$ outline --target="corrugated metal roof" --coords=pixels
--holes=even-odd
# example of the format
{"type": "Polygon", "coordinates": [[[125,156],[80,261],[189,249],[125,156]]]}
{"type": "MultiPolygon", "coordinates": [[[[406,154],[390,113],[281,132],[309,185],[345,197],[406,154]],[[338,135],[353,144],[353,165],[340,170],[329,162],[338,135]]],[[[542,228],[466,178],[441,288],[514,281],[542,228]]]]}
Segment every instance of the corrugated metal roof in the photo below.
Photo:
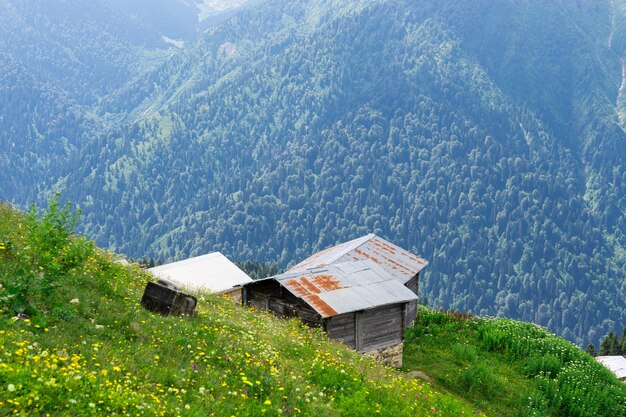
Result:
{"type": "Polygon", "coordinates": [[[303,300],[317,311],[321,316],[326,318],[345,313],[373,308],[384,305],[407,302],[418,299],[416,295],[383,269],[369,260],[335,264],[324,267],[311,269],[304,271],[292,271],[266,279],[274,279],[295,296],[303,300]]]}
{"type": "Polygon", "coordinates": [[[622,356],[599,356],[595,359],[601,363],[610,370],[620,379],[626,379],[626,358],[622,356]]]}
{"type": "Polygon", "coordinates": [[[297,271],[339,263],[357,260],[369,260],[377,264],[395,278],[404,284],[407,282],[427,265],[427,261],[373,234],[369,234],[357,239],[337,245],[319,252],[306,259],[290,269],[289,272],[297,271]]]}
{"type": "Polygon", "coordinates": [[[231,289],[236,286],[251,282],[251,278],[223,255],[219,252],[214,252],[208,254],[151,268],[148,270],[154,275],[159,278],[164,278],[173,282],[190,291],[220,293],[231,289]]]}

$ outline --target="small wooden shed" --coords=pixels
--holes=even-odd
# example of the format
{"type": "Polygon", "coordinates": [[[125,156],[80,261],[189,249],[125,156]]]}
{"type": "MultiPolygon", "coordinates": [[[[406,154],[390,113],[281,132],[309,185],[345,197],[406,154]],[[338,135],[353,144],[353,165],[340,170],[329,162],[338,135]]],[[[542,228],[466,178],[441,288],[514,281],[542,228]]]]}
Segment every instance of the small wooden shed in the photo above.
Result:
{"type": "Polygon", "coordinates": [[[213,252],[208,254],[166,264],[151,268],[147,270],[157,277],[171,281],[185,290],[193,294],[204,293],[224,294],[239,299],[241,292],[240,286],[253,280],[220,252],[213,252]]]}
{"type": "MultiPolygon", "coordinates": [[[[291,268],[288,272],[292,272],[341,263],[356,261],[368,260],[377,265],[418,296],[420,271],[427,266],[428,262],[420,257],[373,234],[368,235],[325,249],[313,255],[291,268]]],[[[406,326],[412,325],[417,313],[418,298],[409,303],[406,312],[406,326]]]]}
{"type": "Polygon", "coordinates": [[[297,317],[309,325],[323,328],[331,338],[341,340],[348,346],[362,353],[369,354],[384,362],[394,366],[401,366],[406,314],[408,304],[416,300],[417,296],[378,265],[370,260],[341,263],[298,271],[293,271],[245,284],[243,288],[242,303],[258,308],[272,311],[281,316],[288,317],[297,317]]]}

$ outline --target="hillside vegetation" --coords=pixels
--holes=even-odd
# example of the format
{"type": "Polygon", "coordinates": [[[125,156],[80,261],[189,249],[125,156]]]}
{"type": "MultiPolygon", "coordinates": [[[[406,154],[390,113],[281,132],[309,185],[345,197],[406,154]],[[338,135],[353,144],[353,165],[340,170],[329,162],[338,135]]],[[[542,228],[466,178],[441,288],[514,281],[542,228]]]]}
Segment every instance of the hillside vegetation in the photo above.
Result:
{"type": "Polygon", "coordinates": [[[200,298],[198,317],[163,317],[146,311],[138,304],[149,275],[135,266],[122,266],[112,255],[95,248],[86,239],[70,236],[73,216],[70,209],[53,200],[49,210],[39,215],[33,210],[25,217],[0,203],[0,415],[103,416],[122,415],[139,416],[263,416],[292,415],[315,416],[453,416],[481,414],[463,400],[420,381],[366,360],[354,352],[293,320],[285,321],[260,312],[246,311],[231,301],[211,296],[200,298]]]}
{"type": "Polygon", "coordinates": [[[405,346],[404,367],[409,370],[418,370],[432,377],[439,384],[452,392],[462,396],[492,416],[550,416],[609,417],[626,415],[626,386],[588,354],[564,340],[533,324],[505,319],[485,318],[427,310],[421,310],[418,315],[416,322],[408,331],[405,346]]]}

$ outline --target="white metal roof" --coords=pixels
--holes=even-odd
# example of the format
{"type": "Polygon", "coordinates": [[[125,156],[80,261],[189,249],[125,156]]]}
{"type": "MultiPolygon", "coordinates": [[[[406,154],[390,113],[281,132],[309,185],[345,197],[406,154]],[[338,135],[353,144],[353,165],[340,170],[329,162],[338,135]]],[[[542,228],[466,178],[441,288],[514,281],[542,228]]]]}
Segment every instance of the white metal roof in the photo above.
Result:
{"type": "Polygon", "coordinates": [[[251,278],[223,255],[219,252],[214,252],[208,254],[154,267],[149,269],[152,274],[159,278],[164,278],[169,280],[192,292],[204,292],[219,293],[227,291],[236,286],[252,282],[251,278]]]}
{"type": "Polygon", "coordinates": [[[370,260],[335,264],[303,271],[290,271],[267,279],[274,279],[295,296],[302,299],[323,317],[331,317],[339,314],[373,308],[390,304],[403,303],[418,299],[415,294],[382,268],[370,260]]]}
{"type": "Polygon", "coordinates": [[[601,363],[610,370],[620,379],[626,379],[626,358],[622,356],[599,356],[595,359],[601,363]]]}

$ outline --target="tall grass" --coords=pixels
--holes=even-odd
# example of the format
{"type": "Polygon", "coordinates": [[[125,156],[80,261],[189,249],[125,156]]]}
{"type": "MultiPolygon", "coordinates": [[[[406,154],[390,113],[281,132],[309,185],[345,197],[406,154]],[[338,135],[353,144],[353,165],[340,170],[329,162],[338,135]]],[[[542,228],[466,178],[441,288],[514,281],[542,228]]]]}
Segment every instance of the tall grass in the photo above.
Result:
{"type": "Polygon", "coordinates": [[[626,385],[620,383],[612,373],[603,366],[599,364],[587,353],[563,339],[556,337],[543,328],[533,324],[503,319],[481,319],[477,329],[479,339],[485,349],[505,354],[510,361],[518,361],[522,363],[527,376],[534,379],[536,385],[543,394],[553,414],[563,416],[594,416],[603,417],[626,416],[626,385]]]}
{"type": "Polygon", "coordinates": [[[408,330],[405,363],[409,366],[419,367],[426,357],[433,357],[429,366],[436,378],[454,392],[464,393],[477,404],[491,411],[496,415],[542,416],[592,416],[621,417],[626,415],[626,385],[618,381],[615,376],[585,352],[568,342],[551,334],[545,329],[534,324],[505,319],[469,317],[441,311],[421,310],[414,326],[408,330]]]}

